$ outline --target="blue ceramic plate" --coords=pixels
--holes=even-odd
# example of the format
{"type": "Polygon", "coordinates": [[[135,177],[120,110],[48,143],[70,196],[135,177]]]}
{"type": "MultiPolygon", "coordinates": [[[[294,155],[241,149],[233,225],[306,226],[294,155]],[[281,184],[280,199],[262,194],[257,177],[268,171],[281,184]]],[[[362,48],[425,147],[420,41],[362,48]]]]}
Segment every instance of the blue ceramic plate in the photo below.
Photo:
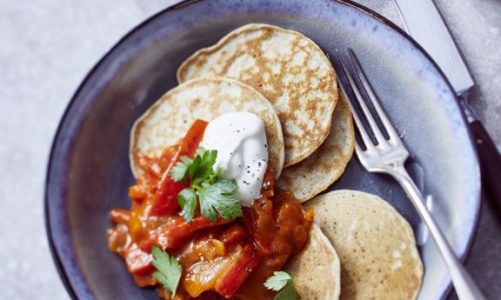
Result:
{"type": "MultiPolygon", "coordinates": [[[[393,25],[376,14],[353,4],[326,0],[241,0],[186,1],[165,10],[140,25],[120,41],[93,69],[76,92],[61,122],[54,141],[47,177],[45,198],[47,228],[54,258],[70,295],[80,299],[157,299],[155,291],[137,288],[120,258],[108,251],[105,231],[110,225],[107,216],[112,207],[128,207],[127,187],[133,183],[128,160],[129,133],[133,121],[165,92],[176,85],[175,71],[184,59],[199,48],[211,45],[232,29],[251,22],[264,22],[300,31],[315,41],[328,54],[351,47],[356,51],[383,104],[411,152],[414,163],[410,166],[425,194],[433,194],[433,213],[458,256],[464,258],[469,247],[478,214],[480,189],[479,168],[465,121],[449,84],[440,71],[419,46],[393,25]]],[[[354,158],[342,178],[330,189],[345,188],[361,190],[377,194],[390,202],[412,225],[422,243],[420,250],[425,266],[425,276],[419,299],[438,299],[445,296],[450,279],[433,242],[422,235],[417,214],[398,186],[387,177],[367,173],[354,158]]]]}

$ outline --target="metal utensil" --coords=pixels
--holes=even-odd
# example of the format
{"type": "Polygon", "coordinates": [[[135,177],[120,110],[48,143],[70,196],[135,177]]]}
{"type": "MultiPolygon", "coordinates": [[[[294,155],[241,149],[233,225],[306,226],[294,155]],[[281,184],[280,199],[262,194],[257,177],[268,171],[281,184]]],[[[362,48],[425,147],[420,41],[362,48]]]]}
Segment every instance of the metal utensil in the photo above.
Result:
{"type": "Polygon", "coordinates": [[[354,70],[354,76],[352,76],[339,54],[337,56],[338,63],[341,75],[347,79],[346,87],[340,80],[341,90],[350,104],[358,131],[363,142],[364,148],[357,142],[355,148],[357,156],[362,165],[370,172],[385,173],[392,176],[403,188],[420,216],[428,228],[450,272],[454,286],[458,295],[461,300],[481,300],[485,298],[473,280],[455,256],[445,238],[431,214],[426,207],[424,197],[404,167],[404,163],[409,156],[409,152],[402,142],[393,125],[383,110],[362,69],[353,51],[349,49],[349,54],[354,70]],[[372,103],[377,117],[382,122],[383,130],[378,126],[375,118],[369,109],[358,86],[363,89],[372,103]],[[358,103],[368,124],[368,129],[364,126],[360,115],[354,107],[353,103],[358,103]],[[352,90],[354,97],[349,97],[347,90],[352,90]],[[384,129],[388,138],[383,134],[384,129]]]}
{"type": "Polygon", "coordinates": [[[407,32],[422,46],[438,65],[449,80],[459,99],[474,138],[482,170],[482,179],[489,199],[493,201],[499,211],[501,211],[501,185],[497,182],[501,176],[501,157],[495,145],[482,124],[478,119],[468,103],[468,93],[475,84],[452,37],[433,0],[394,0],[404,21],[407,32]]]}

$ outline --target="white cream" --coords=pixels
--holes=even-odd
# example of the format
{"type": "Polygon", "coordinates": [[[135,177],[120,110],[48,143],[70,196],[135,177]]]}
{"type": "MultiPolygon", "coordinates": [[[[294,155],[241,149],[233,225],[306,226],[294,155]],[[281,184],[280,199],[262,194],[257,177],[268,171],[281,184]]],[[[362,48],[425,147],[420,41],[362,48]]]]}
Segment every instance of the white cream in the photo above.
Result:
{"type": "Polygon", "coordinates": [[[252,205],[254,199],[259,197],[262,184],[268,161],[268,149],[264,123],[261,118],[254,114],[246,112],[235,112],[225,114],[211,121],[208,125],[205,131],[201,146],[208,150],[217,150],[217,157],[214,166],[214,171],[221,167],[222,173],[222,178],[230,180],[236,180],[238,188],[238,194],[242,205],[248,207],[252,205]]]}

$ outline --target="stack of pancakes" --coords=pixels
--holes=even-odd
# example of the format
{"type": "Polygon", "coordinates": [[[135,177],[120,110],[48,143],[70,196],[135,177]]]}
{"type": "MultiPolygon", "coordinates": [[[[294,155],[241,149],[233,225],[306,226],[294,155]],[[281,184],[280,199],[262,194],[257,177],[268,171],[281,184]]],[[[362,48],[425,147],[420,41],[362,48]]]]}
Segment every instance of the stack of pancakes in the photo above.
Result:
{"type": "Polygon", "coordinates": [[[270,160],[281,188],[288,190],[307,207],[314,208],[316,225],[312,227],[309,243],[305,250],[288,265],[287,269],[293,276],[299,294],[304,299],[414,299],[419,291],[423,269],[411,227],[399,213],[383,200],[373,195],[357,191],[339,190],[319,195],[341,176],[352,156],[355,143],[351,112],[347,101],[338,92],[336,73],[327,57],[315,43],[300,33],[265,24],[250,24],[232,31],[211,47],[201,49],[189,57],[178,69],[177,76],[180,85],[165,94],[137,120],[132,129],[130,152],[131,167],[136,177],[142,174],[133,154],[138,152],[151,157],[160,156],[164,148],[178,143],[195,119],[211,120],[224,113],[247,110],[260,116],[265,124],[270,160]]]}

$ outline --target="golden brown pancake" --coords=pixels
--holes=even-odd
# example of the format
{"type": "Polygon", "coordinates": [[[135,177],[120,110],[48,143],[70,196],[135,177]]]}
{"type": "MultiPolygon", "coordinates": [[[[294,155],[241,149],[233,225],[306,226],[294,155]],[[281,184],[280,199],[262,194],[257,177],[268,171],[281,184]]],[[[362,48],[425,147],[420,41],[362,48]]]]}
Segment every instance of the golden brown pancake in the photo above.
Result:
{"type": "Polygon", "coordinates": [[[149,157],[159,157],[165,148],[179,143],[195,120],[200,119],[210,121],[225,113],[241,111],[251,112],[261,117],[265,125],[269,154],[269,162],[272,166],[278,179],[283,166],[284,156],[284,145],[282,131],[278,117],[269,101],[253,88],[236,80],[214,77],[212,78],[201,78],[185,82],[169,91],[150,107],[134,124],[131,132],[130,155],[131,168],[135,177],[139,176],[142,171],[136,164],[134,153],[138,152],[149,157]]]}
{"type": "Polygon", "coordinates": [[[328,136],[331,125],[331,119],[338,97],[335,71],[324,53],[313,41],[298,32],[264,24],[249,24],[234,30],[220,40],[216,45],[201,49],[188,58],[180,67],[177,72],[178,81],[182,82],[194,78],[214,75],[236,79],[253,87],[264,95],[275,107],[283,128],[285,144],[285,166],[290,166],[303,160],[316,150],[328,136]]]}
{"type": "Polygon", "coordinates": [[[423,272],[423,268],[415,242],[415,238],[412,229],[406,220],[388,203],[377,196],[362,192],[347,190],[339,190],[318,196],[304,204],[305,206],[314,208],[316,221],[334,246],[340,258],[341,264],[341,294],[340,299],[415,299],[420,289],[423,272]]]}
{"type": "Polygon", "coordinates": [[[331,130],[327,139],[314,153],[304,160],[299,163],[284,169],[278,183],[279,187],[293,193],[296,198],[303,202],[308,200],[325,190],[342,175],[353,154],[355,139],[352,117],[349,105],[341,94],[333,115],[331,130]]]}
{"type": "Polygon", "coordinates": [[[314,223],[310,232],[310,239],[304,250],[298,255],[286,266],[285,271],[292,275],[296,289],[301,299],[316,300],[334,300],[339,298],[340,292],[340,265],[339,258],[333,246],[318,226],[314,223]]]}

